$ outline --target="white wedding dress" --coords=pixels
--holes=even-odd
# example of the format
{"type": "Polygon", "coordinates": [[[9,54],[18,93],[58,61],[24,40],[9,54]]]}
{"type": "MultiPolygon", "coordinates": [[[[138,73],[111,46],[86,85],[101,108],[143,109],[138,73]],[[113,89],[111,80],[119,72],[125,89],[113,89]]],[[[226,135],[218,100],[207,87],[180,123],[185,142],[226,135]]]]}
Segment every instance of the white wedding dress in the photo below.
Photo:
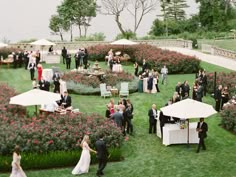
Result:
{"type": "Polygon", "coordinates": [[[22,168],[21,167],[19,168],[18,169],[15,163],[18,163],[20,165],[21,156],[16,154],[15,152],[13,155],[12,170],[12,172],[10,176],[11,177],[26,177],[26,176],[22,168]]]}
{"type": "Polygon", "coordinates": [[[75,167],[72,172],[73,175],[76,175],[84,173],[88,173],[91,159],[90,157],[90,153],[89,149],[90,149],[87,143],[85,142],[83,142],[82,148],[83,148],[80,159],[76,166],[75,167]]]}

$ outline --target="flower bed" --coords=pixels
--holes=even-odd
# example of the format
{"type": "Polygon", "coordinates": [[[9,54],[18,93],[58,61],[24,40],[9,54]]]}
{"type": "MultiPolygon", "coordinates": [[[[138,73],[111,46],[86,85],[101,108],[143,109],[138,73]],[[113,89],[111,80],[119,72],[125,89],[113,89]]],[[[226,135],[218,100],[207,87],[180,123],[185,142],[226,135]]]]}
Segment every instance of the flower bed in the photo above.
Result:
{"type": "MultiPolygon", "coordinates": [[[[234,95],[236,92],[236,72],[227,73],[221,72],[219,73],[217,73],[216,83],[216,87],[217,86],[221,84],[224,88],[224,86],[228,86],[228,88],[230,95],[234,95]]],[[[207,85],[208,90],[206,90],[210,93],[214,93],[214,73],[208,73],[207,75],[208,81],[207,79],[208,83],[208,87],[207,85]]]]}
{"type": "Polygon", "coordinates": [[[92,46],[88,48],[89,55],[89,59],[93,60],[104,61],[105,56],[106,56],[108,51],[112,48],[114,53],[117,51],[121,51],[129,55],[131,59],[131,61],[138,61],[139,64],[142,64],[142,60],[145,58],[150,68],[154,68],[160,71],[164,64],[166,64],[170,73],[194,73],[198,71],[200,67],[200,60],[197,59],[193,57],[185,55],[175,52],[161,49],[151,45],[141,44],[137,45],[135,45],[127,47],[111,45],[102,45],[92,46]]]}
{"type": "Polygon", "coordinates": [[[8,170],[11,168],[12,152],[16,144],[20,145],[24,155],[26,156],[22,162],[24,164],[28,164],[27,169],[36,168],[45,168],[70,165],[75,163],[78,159],[73,158],[68,160],[67,153],[70,157],[74,154],[80,154],[80,144],[84,135],[89,133],[91,142],[91,147],[93,147],[97,138],[98,134],[103,133],[108,147],[115,152],[112,158],[113,160],[117,160],[121,158],[120,147],[123,141],[123,135],[121,131],[114,122],[107,119],[97,114],[72,114],[64,115],[52,114],[45,118],[27,117],[26,109],[20,106],[8,105],[10,98],[16,94],[14,90],[5,85],[0,85],[1,92],[0,95],[0,155],[1,156],[0,161],[1,170],[8,170]],[[59,163],[54,164],[47,156],[47,154],[51,153],[54,160],[57,159],[59,163]],[[37,155],[40,156],[40,162],[46,162],[37,164],[37,160],[32,162],[33,159],[38,159],[37,155]],[[64,154],[59,157],[58,154],[64,154]],[[58,152],[55,154],[52,152],[58,152]]]}
{"type": "Polygon", "coordinates": [[[65,73],[61,78],[67,82],[67,89],[71,92],[79,94],[83,94],[87,95],[92,94],[100,94],[100,89],[99,87],[101,83],[106,83],[107,86],[113,86],[119,89],[120,89],[120,83],[123,82],[129,82],[129,86],[130,92],[134,92],[137,90],[138,80],[132,75],[126,72],[117,73],[113,73],[113,72],[107,70],[105,73],[103,81],[101,81],[95,76],[89,76],[91,77],[82,74],[78,72],[71,72],[65,73]]]}

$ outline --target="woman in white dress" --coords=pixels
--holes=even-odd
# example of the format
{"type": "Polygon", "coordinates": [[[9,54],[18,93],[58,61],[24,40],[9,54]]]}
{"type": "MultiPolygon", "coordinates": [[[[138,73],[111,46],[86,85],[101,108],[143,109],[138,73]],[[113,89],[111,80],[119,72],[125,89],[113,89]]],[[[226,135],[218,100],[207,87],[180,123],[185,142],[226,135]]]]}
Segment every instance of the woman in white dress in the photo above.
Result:
{"type": "Polygon", "coordinates": [[[96,153],[96,151],[90,148],[88,144],[89,144],[89,136],[87,135],[85,135],[81,143],[81,146],[83,150],[82,151],[80,159],[75,168],[73,169],[72,174],[75,175],[86,173],[88,173],[91,159],[90,156],[90,151],[96,153]]]}
{"type": "Polygon", "coordinates": [[[20,153],[20,147],[17,145],[16,144],[13,154],[12,168],[12,172],[10,176],[11,177],[26,177],[26,176],[23,170],[20,165],[21,156],[20,153]]]}

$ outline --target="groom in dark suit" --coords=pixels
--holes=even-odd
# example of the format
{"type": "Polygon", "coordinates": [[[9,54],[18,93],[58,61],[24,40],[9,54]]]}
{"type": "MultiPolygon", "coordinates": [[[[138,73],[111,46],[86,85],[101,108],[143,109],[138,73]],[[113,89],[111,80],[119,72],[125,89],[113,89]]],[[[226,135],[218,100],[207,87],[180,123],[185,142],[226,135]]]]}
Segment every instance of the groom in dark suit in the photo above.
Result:
{"type": "Polygon", "coordinates": [[[101,134],[100,133],[99,138],[96,142],[95,145],[97,153],[98,165],[98,169],[96,175],[99,176],[104,175],[103,170],[105,167],[107,163],[108,157],[109,154],[105,143],[103,139],[103,134],[101,134]]]}
{"type": "Polygon", "coordinates": [[[204,118],[200,118],[200,122],[198,122],[197,127],[196,131],[197,130],[198,131],[199,141],[198,148],[196,152],[199,153],[201,146],[203,150],[206,150],[206,146],[205,145],[204,140],[207,136],[208,127],[207,123],[204,122],[204,118]]]}

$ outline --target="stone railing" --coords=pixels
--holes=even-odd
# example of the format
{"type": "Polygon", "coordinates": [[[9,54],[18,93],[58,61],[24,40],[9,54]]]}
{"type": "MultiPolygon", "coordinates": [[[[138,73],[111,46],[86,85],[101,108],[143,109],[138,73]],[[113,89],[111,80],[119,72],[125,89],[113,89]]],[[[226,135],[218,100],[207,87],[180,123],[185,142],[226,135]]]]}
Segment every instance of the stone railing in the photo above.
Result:
{"type": "Polygon", "coordinates": [[[212,54],[215,55],[226,57],[232,59],[236,61],[236,52],[220,48],[214,47],[212,47],[212,54]]]}
{"type": "MultiPolygon", "coordinates": [[[[135,42],[143,44],[148,44],[153,45],[159,47],[171,46],[174,47],[180,47],[192,49],[192,41],[185,40],[179,39],[163,39],[161,40],[139,40],[135,41],[135,42]]],[[[109,41],[79,41],[77,42],[57,42],[55,46],[53,47],[55,51],[60,51],[64,46],[69,50],[76,50],[83,47],[86,48],[90,46],[92,46],[100,44],[102,45],[112,43],[109,41]]],[[[36,50],[43,50],[47,51],[49,47],[47,46],[41,46],[43,47],[36,46],[26,43],[18,43],[14,44],[11,44],[8,46],[25,50],[33,51],[36,50]]]]}

